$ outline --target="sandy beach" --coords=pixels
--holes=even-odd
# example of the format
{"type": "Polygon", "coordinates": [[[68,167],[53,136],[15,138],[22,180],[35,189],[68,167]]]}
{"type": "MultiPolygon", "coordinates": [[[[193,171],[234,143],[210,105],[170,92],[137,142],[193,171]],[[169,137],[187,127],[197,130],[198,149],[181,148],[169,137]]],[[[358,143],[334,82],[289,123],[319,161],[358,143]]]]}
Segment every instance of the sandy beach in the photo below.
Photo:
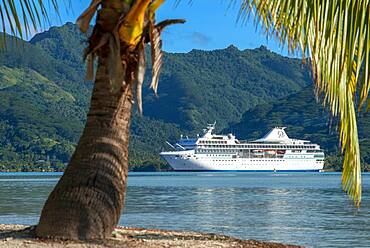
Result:
{"type": "Polygon", "coordinates": [[[53,247],[57,248],[66,247],[110,247],[147,248],[182,247],[197,247],[201,248],[216,247],[249,247],[247,248],[264,247],[278,248],[287,247],[301,247],[298,246],[251,240],[242,240],[227,236],[212,234],[199,233],[195,232],[172,231],[148,229],[117,227],[113,233],[111,238],[106,240],[86,242],[74,241],[47,240],[35,238],[33,226],[13,225],[6,225],[0,224],[0,247],[28,247],[32,248],[41,247],[53,247]]]}

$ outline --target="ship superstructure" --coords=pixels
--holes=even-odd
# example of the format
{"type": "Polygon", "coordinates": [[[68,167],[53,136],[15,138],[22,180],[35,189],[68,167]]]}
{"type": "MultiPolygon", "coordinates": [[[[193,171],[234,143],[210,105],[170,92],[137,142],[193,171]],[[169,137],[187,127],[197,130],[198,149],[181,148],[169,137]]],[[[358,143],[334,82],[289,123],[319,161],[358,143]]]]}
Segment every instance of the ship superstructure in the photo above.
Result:
{"type": "Polygon", "coordinates": [[[175,171],[319,171],[323,169],[324,163],[324,153],[318,144],[314,144],[309,141],[289,138],[285,131],[285,127],[275,127],[262,138],[252,141],[239,141],[233,134],[223,135],[212,134],[216,124],[210,124],[203,131],[202,135],[195,138],[182,137],[175,145],[171,145],[173,151],[159,153],[170,165],[175,171]]]}

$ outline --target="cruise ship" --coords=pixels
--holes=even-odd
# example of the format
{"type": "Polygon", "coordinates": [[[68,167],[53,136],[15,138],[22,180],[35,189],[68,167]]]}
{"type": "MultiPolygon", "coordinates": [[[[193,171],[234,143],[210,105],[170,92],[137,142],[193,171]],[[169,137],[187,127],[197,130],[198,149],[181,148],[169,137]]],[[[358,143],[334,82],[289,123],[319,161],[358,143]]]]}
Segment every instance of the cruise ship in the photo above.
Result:
{"type": "Polygon", "coordinates": [[[285,131],[285,127],[276,127],[269,131],[264,137],[250,142],[238,140],[233,134],[223,135],[212,134],[215,128],[215,123],[207,126],[202,135],[195,138],[190,138],[181,136],[180,140],[174,145],[166,142],[173,150],[159,153],[169,164],[175,171],[243,171],[266,172],[307,172],[322,171],[324,164],[324,153],[318,144],[314,144],[309,141],[289,138],[285,131]]]}

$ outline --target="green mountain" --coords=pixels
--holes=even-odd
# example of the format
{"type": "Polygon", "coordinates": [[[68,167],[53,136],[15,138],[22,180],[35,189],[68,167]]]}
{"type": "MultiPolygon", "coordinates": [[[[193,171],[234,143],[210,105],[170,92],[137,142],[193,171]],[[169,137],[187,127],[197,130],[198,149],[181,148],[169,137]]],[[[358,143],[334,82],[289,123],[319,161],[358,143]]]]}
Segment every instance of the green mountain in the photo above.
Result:
{"type": "Polygon", "coordinates": [[[208,123],[216,121],[220,127],[225,127],[230,123],[239,120],[243,112],[259,104],[273,101],[299,91],[310,83],[310,79],[306,69],[301,66],[301,60],[286,58],[269,51],[263,46],[257,49],[240,51],[233,45],[225,49],[210,51],[204,51],[194,50],[188,53],[178,54],[166,54],[164,61],[164,67],[159,87],[159,97],[157,98],[150,92],[144,90],[144,111],[145,115],[168,122],[177,123],[181,127],[189,131],[202,129],[208,123]]]}
{"type": "MultiPolygon", "coordinates": [[[[240,122],[233,124],[221,132],[235,132],[240,139],[256,139],[263,136],[267,131],[276,126],[285,126],[288,136],[301,139],[306,139],[319,144],[331,158],[326,167],[333,167],[338,170],[341,164],[338,157],[339,151],[339,143],[337,127],[338,126],[337,119],[330,118],[329,111],[316,101],[313,87],[310,86],[299,92],[291,95],[272,104],[262,104],[244,113],[240,122]]],[[[359,136],[362,159],[364,165],[369,171],[370,167],[370,116],[363,112],[359,117],[359,136]]]]}
{"type": "MultiPolygon", "coordinates": [[[[165,53],[164,64],[159,87],[159,94],[157,98],[149,88],[149,72],[147,75],[143,95],[144,115],[169,123],[174,123],[189,131],[202,128],[207,123],[217,120],[220,126],[225,127],[230,123],[239,120],[243,112],[259,104],[282,98],[300,90],[309,84],[310,78],[306,69],[302,67],[300,60],[283,57],[269,51],[263,46],[258,49],[239,51],[234,45],[225,49],[210,51],[204,51],[194,50],[188,53],[165,53]]],[[[86,44],[86,37],[80,33],[76,25],[68,23],[60,27],[52,27],[48,31],[35,35],[30,42],[34,46],[41,49],[56,60],[73,69],[80,78],[72,80],[78,82],[82,81],[85,69],[81,62],[82,58],[81,54],[86,44]]]]}
{"type": "Polygon", "coordinates": [[[77,139],[80,134],[84,113],[76,103],[76,98],[69,92],[63,90],[59,85],[33,70],[28,68],[12,68],[1,65],[0,72],[0,154],[1,164],[5,167],[18,165],[13,163],[20,161],[35,163],[39,161],[54,159],[60,161],[68,161],[77,139]]]}
{"type": "MultiPolygon", "coordinates": [[[[149,89],[149,72],[146,80],[143,94],[144,116],[139,118],[135,112],[131,125],[130,164],[138,169],[137,165],[150,164],[160,165],[164,163],[157,153],[166,148],[165,141],[174,142],[181,133],[194,134],[200,131],[206,123],[217,121],[218,127],[222,129],[244,120],[245,114],[264,106],[268,106],[304,89],[310,85],[310,77],[307,69],[301,65],[300,60],[283,57],[268,50],[264,47],[241,51],[231,46],[225,49],[210,51],[194,50],[188,53],[165,53],[163,72],[160,81],[158,98],[149,89]]],[[[54,27],[47,31],[34,36],[29,42],[13,38],[7,37],[7,49],[0,52],[0,170],[12,169],[30,170],[59,170],[67,163],[83,128],[92,88],[91,82],[84,82],[85,70],[81,56],[87,38],[80,34],[75,24],[68,23],[60,27],[54,27]]],[[[330,145],[335,147],[335,140],[330,145]]]]}

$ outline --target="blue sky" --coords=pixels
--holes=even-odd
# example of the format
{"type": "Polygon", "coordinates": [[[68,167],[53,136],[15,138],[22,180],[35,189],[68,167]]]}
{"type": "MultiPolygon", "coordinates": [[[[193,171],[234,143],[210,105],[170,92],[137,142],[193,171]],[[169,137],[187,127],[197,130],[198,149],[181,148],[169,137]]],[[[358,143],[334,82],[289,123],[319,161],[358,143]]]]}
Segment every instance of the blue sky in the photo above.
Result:
{"type": "MultiPolygon", "coordinates": [[[[267,41],[266,36],[261,30],[257,30],[252,20],[245,22],[237,22],[237,18],[239,7],[237,3],[230,6],[230,0],[193,0],[189,5],[189,0],[182,0],[179,5],[175,7],[175,0],[167,0],[158,12],[157,17],[158,21],[169,18],[183,18],[187,20],[186,24],[173,26],[164,31],[163,36],[163,46],[165,51],[172,52],[187,52],[193,49],[209,50],[225,48],[232,44],[238,47],[239,49],[254,48],[264,45],[275,52],[286,55],[286,50],[284,50],[272,39],[267,41]]],[[[75,22],[79,14],[89,5],[90,1],[86,0],[79,1],[73,0],[71,2],[72,7],[67,11],[61,10],[61,21],[54,15],[52,15],[52,25],[60,25],[68,21],[75,22]]],[[[62,3],[61,9],[66,9],[62,3]]]]}

